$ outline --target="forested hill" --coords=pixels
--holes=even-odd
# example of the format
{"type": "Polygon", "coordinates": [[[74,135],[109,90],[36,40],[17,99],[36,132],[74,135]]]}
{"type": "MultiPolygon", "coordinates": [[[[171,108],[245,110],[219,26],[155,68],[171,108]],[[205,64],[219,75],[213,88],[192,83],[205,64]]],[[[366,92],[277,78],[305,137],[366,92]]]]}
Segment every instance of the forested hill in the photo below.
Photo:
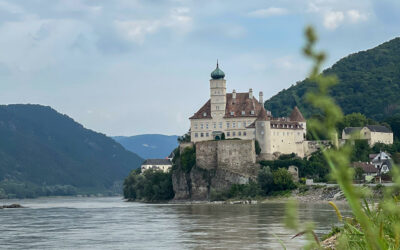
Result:
{"type": "Polygon", "coordinates": [[[41,195],[62,195],[80,193],[90,193],[105,192],[111,189],[116,183],[120,182],[128,175],[131,170],[139,167],[143,160],[137,155],[126,150],[119,144],[112,139],[104,135],[85,128],[67,116],[59,113],[49,107],[37,105],[16,105],[0,105],[0,197],[33,197],[41,195]]]}
{"type": "MultiPolygon", "coordinates": [[[[327,75],[334,74],[339,78],[339,83],[331,89],[331,94],[342,109],[345,114],[358,112],[376,120],[382,120],[395,114],[400,114],[400,38],[396,38],[372,49],[352,54],[340,60],[331,67],[322,73],[327,75]]],[[[280,92],[265,102],[265,107],[272,112],[274,116],[288,116],[293,108],[296,104],[307,118],[315,113],[310,106],[305,100],[305,93],[316,85],[307,80],[304,80],[289,88],[280,92]]]]}
{"type": "Polygon", "coordinates": [[[120,136],[112,137],[114,139],[128,150],[134,152],[144,159],[153,158],[163,158],[168,157],[173,150],[178,146],[178,136],[170,136],[158,134],[142,134],[144,135],[129,136],[131,137],[120,136]]]}

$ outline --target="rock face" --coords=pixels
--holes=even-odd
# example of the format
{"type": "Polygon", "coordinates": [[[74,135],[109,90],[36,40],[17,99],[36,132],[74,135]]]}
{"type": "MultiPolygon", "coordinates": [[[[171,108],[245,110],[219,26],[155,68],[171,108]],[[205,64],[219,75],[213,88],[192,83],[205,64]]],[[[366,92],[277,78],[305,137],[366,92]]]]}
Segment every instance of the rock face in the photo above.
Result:
{"type": "Polygon", "coordinates": [[[195,144],[196,150],[196,165],[187,173],[179,169],[175,169],[172,174],[173,186],[175,194],[174,200],[209,200],[211,191],[220,192],[229,189],[232,184],[244,184],[248,183],[250,179],[256,178],[259,167],[256,163],[255,146],[253,140],[226,140],[222,141],[211,141],[199,142],[195,144]]]}

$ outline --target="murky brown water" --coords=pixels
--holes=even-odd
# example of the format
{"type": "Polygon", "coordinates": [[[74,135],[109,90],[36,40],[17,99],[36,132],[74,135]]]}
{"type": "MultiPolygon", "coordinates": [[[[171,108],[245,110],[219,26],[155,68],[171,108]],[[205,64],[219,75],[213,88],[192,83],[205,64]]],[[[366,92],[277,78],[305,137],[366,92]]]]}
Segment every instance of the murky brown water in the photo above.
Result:
{"type": "MultiPolygon", "coordinates": [[[[107,198],[46,198],[14,201],[0,200],[0,204],[19,203],[29,208],[21,209],[6,209],[0,210],[0,248],[19,249],[150,249],[281,249],[277,236],[283,241],[288,249],[300,249],[305,242],[304,238],[290,239],[296,232],[285,229],[283,222],[285,203],[273,203],[254,205],[228,205],[206,204],[189,205],[128,203],[117,197],[107,198]]],[[[314,221],[317,234],[321,235],[329,231],[332,225],[337,223],[336,215],[328,204],[301,203],[299,211],[301,222],[314,221]]]]}

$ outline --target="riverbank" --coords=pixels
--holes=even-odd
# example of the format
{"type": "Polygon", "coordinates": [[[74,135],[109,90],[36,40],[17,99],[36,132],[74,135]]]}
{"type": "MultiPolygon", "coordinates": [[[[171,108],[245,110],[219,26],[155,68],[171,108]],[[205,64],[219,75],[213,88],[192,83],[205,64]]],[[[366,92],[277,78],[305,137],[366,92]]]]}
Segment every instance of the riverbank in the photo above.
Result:
{"type": "MultiPolygon", "coordinates": [[[[294,190],[290,191],[286,191],[274,193],[270,196],[254,197],[240,197],[232,198],[227,200],[207,201],[185,200],[172,200],[167,203],[174,204],[204,204],[208,203],[213,204],[256,204],[272,202],[280,202],[287,201],[293,199],[303,203],[323,203],[333,201],[336,203],[347,203],[343,193],[338,186],[323,186],[316,185],[312,186],[301,186],[294,190]]],[[[378,186],[374,187],[364,187],[369,188],[372,195],[372,198],[377,200],[381,198],[383,193],[384,186],[378,186]]]]}

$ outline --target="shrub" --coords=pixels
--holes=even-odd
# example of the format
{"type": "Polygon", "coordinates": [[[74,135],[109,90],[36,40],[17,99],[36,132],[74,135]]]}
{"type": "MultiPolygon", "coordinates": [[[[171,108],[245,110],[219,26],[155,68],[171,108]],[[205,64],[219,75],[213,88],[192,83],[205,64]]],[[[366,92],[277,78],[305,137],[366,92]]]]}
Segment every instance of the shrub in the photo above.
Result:
{"type": "Polygon", "coordinates": [[[132,171],[129,176],[125,180],[123,186],[124,198],[131,200],[156,201],[171,200],[174,196],[172,181],[172,174],[163,172],[158,170],[153,170],[149,169],[151,170],[147,170],[142,174],[136,170],[132,171]]]}
{"type": "Polygon", "coordinates": [[[264,167],[258,171],[258,183],[261,189],[265,195],[269,193],[272,189],[273,191],[273,183],[274,183],[273,179],[273,175],[269,167],[267,166],[268,167],[264,167]]]}
{"type": "Polygon", "coordinates": [[[279,168],[279,169],[273,172],[273,190],[275,191],[288,190],[295,189],[296,187],[295,183],[293,181],[292,176],[287,170],[283,168],[279,168]]]}
{"type": "Polygon", "coordinates": [[[195,147],[186,147],[180,156],[181,167],[183,171],[187,173],[191,171],[192,167],[196,164],[196,156],[195,147]]]}

